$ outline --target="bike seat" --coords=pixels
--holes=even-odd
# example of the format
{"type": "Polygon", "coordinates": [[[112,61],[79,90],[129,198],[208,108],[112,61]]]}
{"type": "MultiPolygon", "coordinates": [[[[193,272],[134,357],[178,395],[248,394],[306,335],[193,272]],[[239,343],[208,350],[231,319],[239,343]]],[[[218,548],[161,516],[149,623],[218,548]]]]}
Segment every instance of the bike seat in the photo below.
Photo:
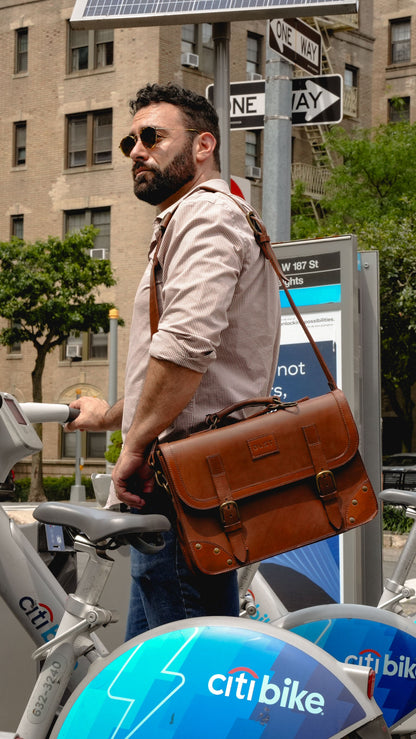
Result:
{"type": "Polygon", "coordinates": [[[394,505],[401,505],[412,506],[416,507],[416,491],[399,490],[393,489],[388,489],[380,491],[379,498],[385,502],[394,505]]]}
{"type": "Polygon", "coordinates": [[[96,543],[106,538],[132,534],[148,534],[165,532],[170,529],[170,522],[165,516],[157,514],[134,514],[94,508],[62,502],[45,502],[36,507],[33,513],[34,518],[43,523],[67,526],[82,532],[91,542],[96,543]]]}

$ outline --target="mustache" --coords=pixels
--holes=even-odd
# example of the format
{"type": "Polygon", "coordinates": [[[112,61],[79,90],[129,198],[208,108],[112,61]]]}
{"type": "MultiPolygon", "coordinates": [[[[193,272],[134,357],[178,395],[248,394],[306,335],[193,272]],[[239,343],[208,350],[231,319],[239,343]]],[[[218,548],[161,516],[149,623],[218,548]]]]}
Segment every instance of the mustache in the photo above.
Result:
{"type": "Polygon", "coordinates": [[[140,168],[147,170],[145,171],[155,172],[158,170],[154,167],[146,165],[145,161],[136,160],[133,165],[132,170],[133,175],[135,175],[140,168]]]}

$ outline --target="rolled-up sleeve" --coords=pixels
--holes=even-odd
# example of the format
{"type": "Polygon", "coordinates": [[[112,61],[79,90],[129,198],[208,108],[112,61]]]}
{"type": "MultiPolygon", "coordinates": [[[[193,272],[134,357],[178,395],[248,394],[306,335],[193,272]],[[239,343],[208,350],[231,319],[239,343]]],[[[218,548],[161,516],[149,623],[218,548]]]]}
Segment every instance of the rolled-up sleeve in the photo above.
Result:
{"type": "Polygon", "coordinates": [[[244,259],[244,242],[252,239],[252,235],[245,225],[245,218],[227,198],[217,193],[207,197],[205,192],[204,199],[189,197],[178,209],[163,238],[159,259],[160,267],[157,278],[160,313],[158,331],[153,335],[149,353],[156,358],[170,361],[193,370],[204,373],[216,356],[222,333],[228,326],[228,314],[231,302],[238,287],[238,282],[244,259]]]}

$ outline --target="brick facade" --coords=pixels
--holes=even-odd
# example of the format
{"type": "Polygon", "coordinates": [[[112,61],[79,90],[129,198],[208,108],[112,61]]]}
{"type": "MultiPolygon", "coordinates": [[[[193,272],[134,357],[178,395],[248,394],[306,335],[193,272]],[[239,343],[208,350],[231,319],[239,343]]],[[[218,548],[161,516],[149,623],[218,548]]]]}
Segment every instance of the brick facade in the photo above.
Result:
{"type": "MultiPolygon", "coordinates": [[[[18,1],[11,4],[0,0],[0,58],[2,101],[0,123],[0,152],[3,165],[0,176],[0,240],[10,239],[12,216],[24,216],[24,239],[31,241],[51,235],[64,236],[66,211],[111,208],[111,261],[117,282],[116,286],[103,292],[102,297],[116,305],[126,325],[118,331],[118,391],[122,392],[132,302],[138,282],[147,262],[147,250],[154,212],[151,207],[138,201],[133,195],[129,163],[118,151],[118,142],[128,131],[130,116],[128,102],[137,89],[149,81],[174,81],[204,94],[212,79],[199,71],[181,66],[181,26],[114,29],[114,63],[97,69],[70,72],[68,57],[68,22],[73,8],[63,0],[18,1]],[[68,144],[67,117],[75,114],[112,110],[112,161],[94,166],[68,168],[66,153],[68,144]],[[15,71],[16,31],[28,28],[28,71],[15,71]],[[13,128],[19,122],[26,122],[26,164],[15,166],[14,158],[13,128]]],[[[363,4],[361,30],[346,27],[340,22],[331,33],[331,50],[336,72],[342,74],[346,62],[360,69],[359,113],[353,124],[369,125],[371,117],[371,61],[372,49],[370,1],[363,4]]],[[[100,359],[74,362],[64,359],[62,351],[56,350],[48,357],[43,382],[44,402],[69,401],[77,390],[108,397],[108,362],[100,359]]],[[[3,390],[11,392],[20,400],[31,400],[31,372],[34,362],[34,352],[30,345],[23,345],[19,355],[0,346],[0,369],[3,390]]],[[[246,79],[247,31],[265,37],[266,23],[258,21],[231,23],[230,66],[231,82],[246,79]]],[[[56,427],[44,427],[45,473],[73,471],[73,461],[61,460],[60,433],[56,427]]],[[[231,174],[245,177],[245,132],[231,132],[231,174]]],[[[297,156],[306,161],[311,158],[309,146],[302,131],[295,132],[297,156]]],[[[253,183],[251,200],[260,210],[262,196],[261,183],[253,183]]],[[[86,459],[86,471],[103,469],[103,460],[86,459]]],[[[380,3],[387,8],[387,0],[380,3]]]]}

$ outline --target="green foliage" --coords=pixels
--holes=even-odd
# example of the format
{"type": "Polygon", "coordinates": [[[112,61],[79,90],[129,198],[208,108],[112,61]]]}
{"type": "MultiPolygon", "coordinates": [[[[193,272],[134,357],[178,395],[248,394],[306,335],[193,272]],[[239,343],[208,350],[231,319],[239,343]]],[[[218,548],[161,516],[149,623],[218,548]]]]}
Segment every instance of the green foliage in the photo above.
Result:
{"type": "Polygon", "coordinates": [[[383,510],[383,530],[398,534],[408,533],[412,527],[414,520],[405,516],[405,508],[397,506],[388,505],[384,505],[383,510]]]}
{"type": "Polygon", "coordinates": [[[100,329],[108,331],[109,322],[108,313],[113,304],[97,301],[100,286],[109,287],[115,284],[109,260],[93,260],[89,255],[89,251],[94,245],[94,240],[97,230],[92,227],[86,227],[79,232],[69,234],[62,240],[52,236],[32,243],[13,238],[8,242],[0,242],[0,316],[14,322],[0,331],[0,344],[10,345],[16,342],[31,342],[38,348],[43,347],[47,352],[67,339],[71,332],[91,330],[95,333],[100,329]]]}
{"type": "MultiPolygon", "coordinates": [[[[71,486],[75,484],[75,475],[58,477],[46,476],[43,479],[43,485],[46,497],[51,501],[70,500],[70,496],[71,486]]],[[[30,477],[15,480],[16,494],[18,501],[25,502],[28,500],[30,489],[30,477]]],[[[81,484],[85,486],[87,499],[94,499],[95,497],[93,490],[91,478],[87,476],[82,476],[81,480],[81,484]]]]}
{"type": "Polygon", "coordinates": [[[381,126],[373,130],[359,131],[351,135],[336,126],[331,131],[326,141],[341,162],[334,169],[328,182],[325,197],[317,207],[321,214],[319,222],[312,222],[308,215],[306,199],[300,189],[294,192],[292,238],[312,238],[347,233],[356,234],[360,251],[368,248],[379,253],[382,385],[393,409],[401,421],[404,448],[410,450],[416,442],[415,434],[416,424],[412,390],[416,382],[416,149],[416,126],[408,123],[396,123],[381,126]]]}
{"type": "Polygon", "coordinates": [[[104,454],[105,459],[111,464],[115,464],[119,457],[121,451],[122,445],[122,436],[120,430],[116,430],[111,434],[110,439],[111,443],[108,448],[104,454]]]}
{"type": "Polygon", "coordinates": [[[334,169],[326,187],[326,195],[323,201],[323,206],[326,211],[326,219],[332,230],[342,232],[349,231],[348,226],[362,226],[388,216],[396,218],[411,217],[416,214],[416,126],[404,122],[379,126],[375,129],[356,131],[352,137],[343,128],[333,127],[327,138],[327,144],[342,163],[334,169]]]}

